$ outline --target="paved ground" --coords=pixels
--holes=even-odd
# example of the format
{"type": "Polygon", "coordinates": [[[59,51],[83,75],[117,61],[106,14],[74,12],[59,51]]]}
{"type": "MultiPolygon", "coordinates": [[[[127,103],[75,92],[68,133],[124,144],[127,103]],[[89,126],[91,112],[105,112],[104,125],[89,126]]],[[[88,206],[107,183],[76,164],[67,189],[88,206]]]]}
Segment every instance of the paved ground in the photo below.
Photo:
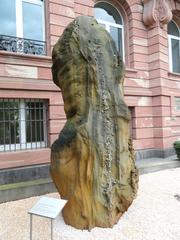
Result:
{"type": "MultiPolygon", "coordinates": [[[[54,223],[54,240],[95,240],[93,239],[102,240],[180,240],[180,168],[175,168],[177,169],[166,170],[158,172],[141,175],[138,196],[129,209],[112,229],[107,229],[95,228],[90,232],[77,230],[69,226],[65,225],[61,216],[56,219],[54,223]]],[[[0,240],[29,240],[29,217],[27,212],[40,197],[33,197],[33,198],[0,204],[0,240]]],[[[50,223],[48,219],[44,219],[35,216],[33,222],[33,240],[50,240],[50,223]]],[[[58,194],[50,194],[47,196],[58,197],[58,194]]]]}

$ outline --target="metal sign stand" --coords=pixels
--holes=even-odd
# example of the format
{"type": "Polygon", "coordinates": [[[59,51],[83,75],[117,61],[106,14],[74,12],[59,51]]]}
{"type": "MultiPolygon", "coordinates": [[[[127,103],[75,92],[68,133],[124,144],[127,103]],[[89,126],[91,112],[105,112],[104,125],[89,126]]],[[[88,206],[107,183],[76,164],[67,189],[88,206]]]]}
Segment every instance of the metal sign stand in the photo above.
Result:
{"type": "Polygon", "coordinates": [[[52,198],[46,197],[42,197],[28,212],[29,215],[30,213],[30,240],[32,240],[32,225],[33,215],[35,215],[51,219],[51,240],[53,240],[53,221],[57,216],[60,212],[66,203],[67,201],[65,200],[52,198]]]}

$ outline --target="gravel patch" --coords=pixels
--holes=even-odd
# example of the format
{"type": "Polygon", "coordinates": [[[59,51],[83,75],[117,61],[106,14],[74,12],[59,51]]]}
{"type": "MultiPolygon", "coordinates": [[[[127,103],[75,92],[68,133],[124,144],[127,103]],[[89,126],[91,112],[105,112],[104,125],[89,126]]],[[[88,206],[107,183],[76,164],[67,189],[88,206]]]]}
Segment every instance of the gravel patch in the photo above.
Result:
{"type": "MultiPolygon", "coordinates": [[[[133,240],[180,240],[180,168],[175,168],[177,169],[166,170],[154,173],[145,174],[140,176],[140,179],[138,195],[131,206],[114,227],[110,229],[95,228],[90,231],[92,232],[78,230],[65,224],[61,215],[54,220],[54,240],[133,240]]],[[[39,200],[40,196],[1,204],[0,205],[0,240],[29,240],[29,216],[26,212],[39,200]]],[[[33,216],[33,240],[50,240],[50,220],[36,216],[33,216]]],[[[46,196],[58,198],[60,197],[56,192],[52,194],[47,194],[46,196]]]]}

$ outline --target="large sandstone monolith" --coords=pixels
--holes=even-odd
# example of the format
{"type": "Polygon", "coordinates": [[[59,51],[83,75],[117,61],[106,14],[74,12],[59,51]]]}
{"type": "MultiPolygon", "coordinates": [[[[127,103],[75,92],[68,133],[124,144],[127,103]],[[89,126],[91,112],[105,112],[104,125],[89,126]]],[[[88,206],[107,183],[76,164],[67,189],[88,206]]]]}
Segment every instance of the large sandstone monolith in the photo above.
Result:
{"type": "Polygon", "coordinates": [[[63,216],[66,223],[80,229],[90,229],[96,226],[103,227],[112,227],[129,207],[136,195],[138,178],[137,170],[135,166],[133,150],[129,136],[129,122],[130,118],[128,108],[123,99],[123,87],[124,69],[122,61],[119,56],[116,49],[115,44],[108,33],[93,18],[82,16],[75,19],[65,30],[63,34],[56,44],[53,50],[53,63],[52,70],[54,83],[62,90],[65,112],[67,117],[67,121],[57,140],[52,144],[51,159],[51,174],[57,188],[62,198],[69,200],[63,210],[63,216]]]}

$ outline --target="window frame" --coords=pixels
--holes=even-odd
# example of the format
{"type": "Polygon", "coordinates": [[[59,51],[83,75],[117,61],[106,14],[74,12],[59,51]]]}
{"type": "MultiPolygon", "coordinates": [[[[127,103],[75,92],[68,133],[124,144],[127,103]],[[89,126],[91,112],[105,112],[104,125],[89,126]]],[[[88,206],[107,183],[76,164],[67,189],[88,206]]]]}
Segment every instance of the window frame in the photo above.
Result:
{"type": "MultiPolygon", "coordinates": [[[[105,3],[111,5],[113,9],[114,8],[116,10],[121,18],[122,22],[122,26],[121,24],[113,23],[103,20],[96,18],[95,13],[94,16],[98,23],[105,25],[105,29],[110,33],[110,28],[111,26],[114,27],[122,29],[122,50],[123,54],[122,55],[124,56],[122,56],[124,63],[125,61],[125,44],[124,29],[124,21],[122,16],[118,9],[113,5],[111,3],[103,1],[99,1],[101,2],[97,2],[94,7],[95,8],[96,8],[96,4],[101,3],[105,3]]],[[[106,11],[106,10],[102,8],[102,9],[106,11]]]]}
{"type": "MultiPolygon", "coordinates": [[[[47,107],[48,105],[46,99],[12,99],[8,98],[7,101],[12,100],[14,101],[12,102],[18,101],[19,105],[18,109],[19,113],[19,121],[18,119],[20,131],[19,136],[19,143],[11,143],[11,139],[9,144],[0,144],[0,153],[3,152],[9,152],[25,150],[31,150],[40,149],[48,147],[48,131],[47,118],[47,107]],[[43,141],[37,141],[28,142],[26,136],[26,129],[27,124],[26,115],[26,103],[29,103],[27,102],[31,102],[36,103],[36,102],[40,103],[43,103],[43,120],[42,118],[43,126],[43,141]]],[[[10,119],[9,119],[8,121],[9,125],[12,120],[10,119]]],[[[6,101],[6,98],[3,99],[6,101]]]]}
{"type": "MultiPolygon", "coordinates": [[[[15,0],[16,2],[15,6],[16,6],[16,37],[20,38],[24,38],[23,27],[23,2],[24,2],[37,5],[42,7],[42,19],[43,29],[43,33],[42,40],[39,41],[45,41],[45,18],[44,5],[44,1],[38,0],[15,0]]],[[[38,40],[36,39],[31,39],[34,40],[38,40]]]]}
{"type": "MultiPolygon", "coordinates": [[[[175,73],[180,74],[180,72],[174,72],[173,69],[173,65],[172,50],[172,40],[178,40],[179,42],[179,47],[180,45],[180,35],[179,37],[169,34],[168,35],[168,45],[169,61],[169,68],[170,72],[171,72],[175,73]]],[[[180,33],[180,29],[176,23],[175,21],[171,20],[176,26],[179,31],[179,35],[180,33]]]]}

